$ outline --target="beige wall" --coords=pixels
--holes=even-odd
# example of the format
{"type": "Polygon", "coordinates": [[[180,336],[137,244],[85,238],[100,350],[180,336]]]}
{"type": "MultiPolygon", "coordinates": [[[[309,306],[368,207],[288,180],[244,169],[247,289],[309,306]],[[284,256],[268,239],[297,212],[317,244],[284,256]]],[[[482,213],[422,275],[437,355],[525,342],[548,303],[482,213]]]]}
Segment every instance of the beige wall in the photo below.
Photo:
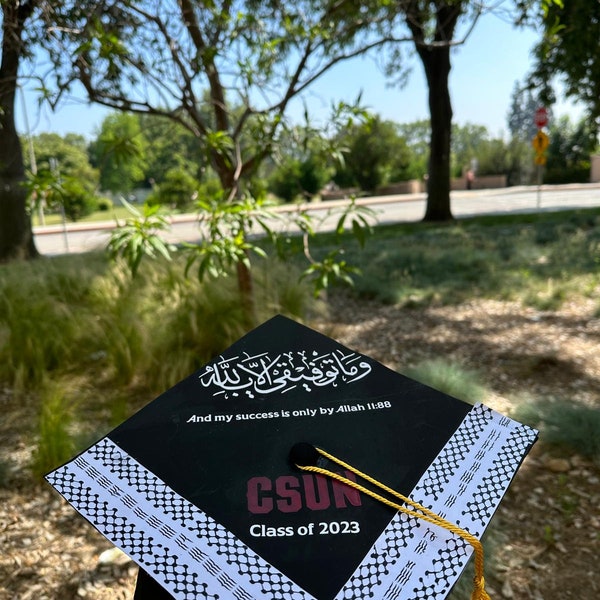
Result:
{"type": "MultiPolygon", "coordinates": [[[[412,180],[408,181],[382,186],[376,190],[376,195],[409,194],[424,192],[426,191],[426,183],[418,180],[412,180]]],[[[476,177],[472,184],[472,189],[484,189],[503,188],[507,186],[507,179],[505,175],[490,175],[486,176],[476,177]]],[[[451,190],[466,190],[466,178],[457,178],[451,180],[451,190]]]]}
{"type": "MultiPolygon", "coordinates": [[[[380,186],[373,194],[377,195],[415,194],[426,192],[426,182],[417,179],[380,186]]],[[[503,188],[507,186],[507,180],[505,175],[491,175],[487,176],[476,177],[472,185],[472,189],[484,189],[503,188]]],[[[360,190],[356,189],[338,189],[340,190],[321,191],[321,200],[332,200],[336,199],[347,198],[352,194],[360,195],[360,190]]],[[[451,180],[451,190],[466,190],[466,178],[457,178],[451,180]]]]}
{"type": "MultiPolygon", "coordinates": [[[[507,180],[506,175],[489,175],[487,176],[476,176],[472,184],[472,189],[488,189],[503,188],[507,186],[507,180]]],[[[451,180],[451,190],[463,190],[467,189],[466,181],[466,177],[451,180]]]]}
{"type": "Polygon", "coordinates": [[[591,155],[591,166],[590,183],[600,183],[600,155],[591,155]]]}
{"type": "Polygon", "coordinates": [[[425,191],[425,183],[416,179],[407,181],[390,184],[378,187],[375,193],[377,195],[413,194],[425,191]]]}

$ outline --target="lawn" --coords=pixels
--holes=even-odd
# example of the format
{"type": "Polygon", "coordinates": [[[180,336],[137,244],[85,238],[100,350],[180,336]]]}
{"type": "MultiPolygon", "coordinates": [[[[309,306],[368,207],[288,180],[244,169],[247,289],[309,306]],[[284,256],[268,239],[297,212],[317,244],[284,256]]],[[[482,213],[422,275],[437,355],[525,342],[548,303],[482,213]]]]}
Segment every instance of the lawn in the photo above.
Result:
{"type": "MultiPolygon", "coordinates": [[[[111,210],[96,211],[76,222],[81,223],[91,223],[105,221],[123,220],[131,216],[125,207],[116,204],[111,210]]],[[[61,215],[58,213],[53,212],[44,214],[44,225],[48,226],[53,225],[59,225],[63,223],[61,215]]],[[[32,216],[32,223],[33,227],[38,227],[41,225],[39,216],[36,212],[32,216]]],[[[70,220],[68,223],[72,223],[70,220]]]]}
{"type": "MultiPolygon", "coordinates": [[[[355,292],[359,297],[406,307],[432,304],[454,304],[482,297],[519,300],[525,305],[548,309],[559,307],[567,298],[575,296],[598,298],[600,247],[600,209],[530,215],[487,216],[461,220],[448,224],[407,224],[378,227],[363,250],[349,239],[344,243],[346,260],[362,268],[362,276],[356,280],[355,292]]],[[[322,240],[324,250],[336,243],[325,235],[322,240]]]]}

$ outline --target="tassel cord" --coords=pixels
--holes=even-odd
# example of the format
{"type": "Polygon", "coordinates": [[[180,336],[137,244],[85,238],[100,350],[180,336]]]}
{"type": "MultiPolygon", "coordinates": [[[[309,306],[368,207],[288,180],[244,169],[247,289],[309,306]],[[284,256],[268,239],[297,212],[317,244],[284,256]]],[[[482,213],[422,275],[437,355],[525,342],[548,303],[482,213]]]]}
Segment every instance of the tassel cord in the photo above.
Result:
{"type": "Polygon", "coordinates": [[[317,452],[324,457],[398,499],[412,508],[408,508],[392,501],[360,484],[341,475],[320,467],[309,465],[295,465],[300,469],[332,478],[353,488],[394,509],[407,515],[441,527],[462,538],[472,546],[474,551],[474,565],[475,569],[474,584],[471,600],[491,600],[485,589],[484,568],[484,553],[482,544],[475,536],[433,512],[424,506],[412,500],[334,456],[316,446],[317,452]]]}

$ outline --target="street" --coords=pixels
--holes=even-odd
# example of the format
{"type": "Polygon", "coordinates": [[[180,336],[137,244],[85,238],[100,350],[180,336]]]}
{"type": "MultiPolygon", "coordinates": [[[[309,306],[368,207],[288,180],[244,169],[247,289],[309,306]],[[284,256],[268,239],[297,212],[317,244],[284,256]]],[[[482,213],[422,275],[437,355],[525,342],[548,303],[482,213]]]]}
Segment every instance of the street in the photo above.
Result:
{"type": "MultiPolygon", "coordinates": [[[[574,184],[573,185],[543,186],[539,191],[536,186],[507,188],[488,190],[454,191],[451,195],[452,214],[457,218],[484,214],[525,213],[596,207],[600,206],[600,184],[574,184]]],[[[42,254],[51,255],[91,251],[105,246],[111,229],[115,226],[114,220],[95,223],[69,223],[65,232],[60,225],[34,228],[35,243],[42,254]]],[[[422,220],[425,210],[425,194],[361,198],[358,202],[362,205],[367,205],[376,211],[379,224],[422,220]]],[[[201,237],[195,215],[179,215],[174,217],[171,231],[165,237],[171,242],[196,241],[201,237]]],[[[316,213],[340,203],[335,201],[310,205],[316,213]]],[[[322,223],[321,230],[332,227],[334,219],[322,223]]],[[[290,207],[282,207],[283,213],[290,207]]]]}

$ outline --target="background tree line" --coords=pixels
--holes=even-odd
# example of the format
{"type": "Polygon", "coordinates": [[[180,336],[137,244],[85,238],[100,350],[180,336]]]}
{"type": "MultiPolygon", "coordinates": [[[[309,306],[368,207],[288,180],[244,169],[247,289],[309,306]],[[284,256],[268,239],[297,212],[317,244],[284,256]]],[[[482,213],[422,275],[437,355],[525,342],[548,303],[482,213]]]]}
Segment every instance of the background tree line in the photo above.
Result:
{"type": "MultiPolygon", "coordinates": [[[[80,135],[39,134],[31,139],[38,173],[37,178],[30,176],[36,190],[46,182],[46,201],[50,208],[63,204],[69,219],[76,220],[95,210],[107,210],[120,195],[129,199],[136,190],[136,200],[162,205],[178,211],[195,209],[195,200],[216,198],[220,193],[219,181],[198,139],[183,127],[161,117],[115,112],[103,120],[94,139],[88,142],[80,135]],[[51,186],[55,179],[60,180],[60,188],[51,186]]],[[[423,181],[427,178],[429,122],[425,120],[401,124],[374,116],[328,137],[308,126],[298,126],[284,131],[278,140],[278,152],[263,163],[253,180],[253,192],[258,195],[268,193],[281,201],[310,200],[328,187],[351,188],[359,194],[376,193],[381,186],[415,179],[423,181]]],[[[477,176],[505,174],[508,185],[525,185],[537,182],[531,141],[536,129],[531,116],[535,103],[530,93],[516,85],[508,121],[509,138],[495,137],[482,125],[469,124],[452,126],[451,173],[454,178],[464,177],[467,169],[475,169],[477,176]]],[[[544,181],[548,183],[588,182],[590,173],[590,156],[597,148],[596,137],[587,119],[573,123],[567,115],[549,124],[550,143],[544,181]]],[[[25,162],[30,173],[32,168],[27,139],[22,139],[25,162]]]]}
{"type": "MultiPolygon", "coordinates": [[[[588,11],[566,9],[562,0],[518,0],[488,4],[463,0],[385,1],[279,2],[247,0],[204,3],[192,0],[149,3],[131,0],[107,3],[103,0],[49,2],[45,0],[1,0],[0,11],[2,41],[0,63],[0,128],[4,140],[0,148],[0,260],[36,256],[23,186],[25,172],[14,118],[16,93],[23,66],[41,51],[51,66],[43,73],[33,72],[42,101],[55,107],[76,88],[90,101],[127,113],[160,115],[188,130],[202,146],[227,203],[249,191],[260,168],[275,154],[290,101],[301,95],[314,81],[341,61],[376,50],[391,81],[400,82],[407,77],[406,48],[412,49],[424,70],[428,89],[429,123],[427,170],[429,181],[425,220],[451,220],[450,191],[452,168],[452,108],[448,85],[452,48],[463,44],[484,13],[505,10],[517,25],[544,24],[531,81],[540,80],[546,92],[555,73],[565,74],[568,94],[582,97],[588,103],[593,125],[597,125],[597,70],[598,8],[588,11]],[[586,59],[587,72],[578,68],[580,56],[586,59]],[[227,101],[228,94],[235,94],[234,111],[227,101]],[[573,61],[573,44],[583,46],[573,61]],[[577,34],[584,24],[585,39],[577,34]]],[[[371,188],[378,180],[404,170],[396,161],[390,168],[358,175],[371,188]]],[[[309,181],[311,156],[287,167],[309,181]]],[[[122,158],[134,156],[126,140],[118,140],[115,149],[122,158]]]]}

